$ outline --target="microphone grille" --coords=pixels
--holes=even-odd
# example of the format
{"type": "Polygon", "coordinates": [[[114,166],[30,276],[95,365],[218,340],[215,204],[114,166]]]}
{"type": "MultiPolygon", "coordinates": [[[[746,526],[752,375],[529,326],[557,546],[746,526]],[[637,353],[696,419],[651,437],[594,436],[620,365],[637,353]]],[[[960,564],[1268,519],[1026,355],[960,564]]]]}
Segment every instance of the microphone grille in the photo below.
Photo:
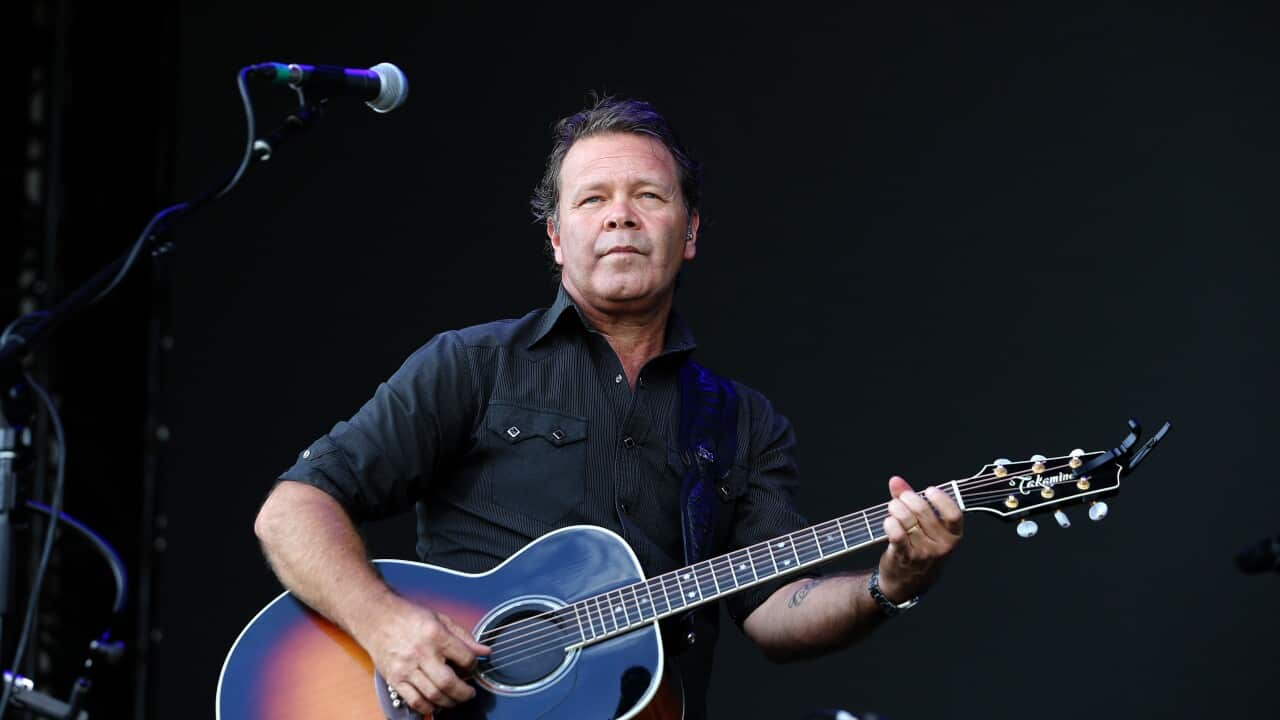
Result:
{"type": "Polygon", "coordinates": [[[380,113],[385,113],[400,107],[407,99],[409,88],[407,79],[402,70],[393,64],[384,62],[369,68],[380,78],[381,84],[379,94],[365,104],[380,113]]]}

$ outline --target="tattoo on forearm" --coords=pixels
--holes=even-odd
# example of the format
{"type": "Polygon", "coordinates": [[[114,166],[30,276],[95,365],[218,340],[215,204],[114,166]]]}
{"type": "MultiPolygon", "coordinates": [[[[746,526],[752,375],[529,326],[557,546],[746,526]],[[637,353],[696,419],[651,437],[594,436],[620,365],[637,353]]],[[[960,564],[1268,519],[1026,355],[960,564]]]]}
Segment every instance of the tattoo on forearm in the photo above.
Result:
{"type": "Polygon", "coordinates": [[[797,607],[801,605],[813,589],[824,581],[820,578],[815,578],[804,583],[792,596],[788,601],[788,607],[797,607]]]}

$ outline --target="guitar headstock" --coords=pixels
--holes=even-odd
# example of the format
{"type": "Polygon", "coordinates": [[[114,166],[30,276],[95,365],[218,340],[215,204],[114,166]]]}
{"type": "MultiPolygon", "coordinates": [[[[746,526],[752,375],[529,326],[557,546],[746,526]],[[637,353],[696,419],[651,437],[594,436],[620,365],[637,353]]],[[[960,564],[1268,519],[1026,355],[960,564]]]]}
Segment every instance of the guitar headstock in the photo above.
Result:
{"type": "Polygon", "coordinates": [[[1130,433],[1120,445],[1110,450],[1088,452],[1078,449],[1056,457],[1034,456],[1017,462],[1002,458],[989,463],[973,476],[955,483],[966,511],[990,512],[1006,519],[1023,518],[1018,527],[1019,536],[1030,537],[1036,533],[1038,526],[1026,516],[1055,508],[1054,515],[1059,525],[1066,527],[1071,524],[1059,506],[1088,503],[1090,520],[1101,520],[1109,510],[1102,498],[1118,492],[1121,478],[1129,474],[1166,434],[1170,426],[1168,422],[1135,453],[1134,449],[1142,430],[1136,421],[1129,420],[1130,433]]]}

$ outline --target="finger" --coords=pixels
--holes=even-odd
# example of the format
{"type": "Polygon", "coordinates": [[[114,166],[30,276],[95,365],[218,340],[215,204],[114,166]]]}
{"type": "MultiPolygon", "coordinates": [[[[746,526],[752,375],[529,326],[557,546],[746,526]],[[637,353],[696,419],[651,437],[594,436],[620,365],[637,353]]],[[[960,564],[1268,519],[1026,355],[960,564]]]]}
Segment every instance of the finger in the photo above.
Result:
{"type": "Polygon", "coordinates": [[[428,700],[441,707],[453,707],[458,703],[471,699],[475,694],[475,689],[460,679],[449,665],[442,662],[433,662],[419,667],[434,686],[435,692],[428,692],[426,696],[428,700]]]}
{"type": "Polygon", "coordinates": [[[959,536],[963,533],[963,512],[949,494],[931,486],[925,490],[925,497],[933,507],[942,523],[952,535],[959,536]]]}
{"type": "MultiPolygon", "coordinates": [[[[919,521],[907,505],[899,498],[889,501],[887,508],[891,518],[896,519],[905,533],[909,534],[914,533],[912,529],[918,525],[919,521]]],[[[910,536],[906,540],[911,541],[910,536]]]]}
{"type": "Polygon", "coordinates": [[[895,502],[900,502],[911,511],[925,536],[931,540],[938,540],[946,537],[946,532],[939,519],[930,505],[923,497],[913,491],[907,491],[898,496],[895,502]]]}
{"type": "MultiPolygon", "coordinates": [[[[419,688],[409,681],[405,681],[395,685],[395,689],[401,699],[415,711],[423,715],[430,715],[436,710],[436,706],[429,702],[419,688]]],[[[426,684],[428,679],[418,671],[414,676],[417,681],[426,684]]]]}
{"type": "Polygon", "coordinates": [[[492,648],[479,642],[473,637],[472,633],[468,631],[450,617],[441,613],[437,616],[444,624],[451,634],[458,638],[469,650],[474,655],[489,656],[492,652],[492,648]]]}
{"type": "Polygon", "coordinates": [[[445,628],[437,642],[437,650],[443,658],[458,668],[470,668],[476,661],[476,654],[469,649],[470,644],[465,639],[454,634],[445,623],[445,628]]]}
{"type": "Polygon", "coordinates": [[[892,476],[889,480],[889,491],[892,498],[896,498],[904,492],[912,490],[911,486],[907,482],[906,480],[899,476],[892,476]]]}
{"type": "Polygon", "coordinates": [[[908,536],[900,521],[891,514],[883,520],[883,528],[890,544],[888,552],[900,554],[909,554],[908,549],[908,536]]]}

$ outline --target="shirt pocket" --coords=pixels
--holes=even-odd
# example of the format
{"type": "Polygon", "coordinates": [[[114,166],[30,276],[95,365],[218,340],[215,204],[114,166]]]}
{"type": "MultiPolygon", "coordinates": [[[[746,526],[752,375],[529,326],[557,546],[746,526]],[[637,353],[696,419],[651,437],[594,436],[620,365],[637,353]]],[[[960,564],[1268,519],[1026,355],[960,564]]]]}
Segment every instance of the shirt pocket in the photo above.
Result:
{"type": "Polygon", "coordinates": [[[582,503],[585,491],[587,420],[546,410],[504,404],[489,404],[486,425],[492,460],[489,464],[493,502],[509,510],[553,524],[559,522],[582,503]]]}

